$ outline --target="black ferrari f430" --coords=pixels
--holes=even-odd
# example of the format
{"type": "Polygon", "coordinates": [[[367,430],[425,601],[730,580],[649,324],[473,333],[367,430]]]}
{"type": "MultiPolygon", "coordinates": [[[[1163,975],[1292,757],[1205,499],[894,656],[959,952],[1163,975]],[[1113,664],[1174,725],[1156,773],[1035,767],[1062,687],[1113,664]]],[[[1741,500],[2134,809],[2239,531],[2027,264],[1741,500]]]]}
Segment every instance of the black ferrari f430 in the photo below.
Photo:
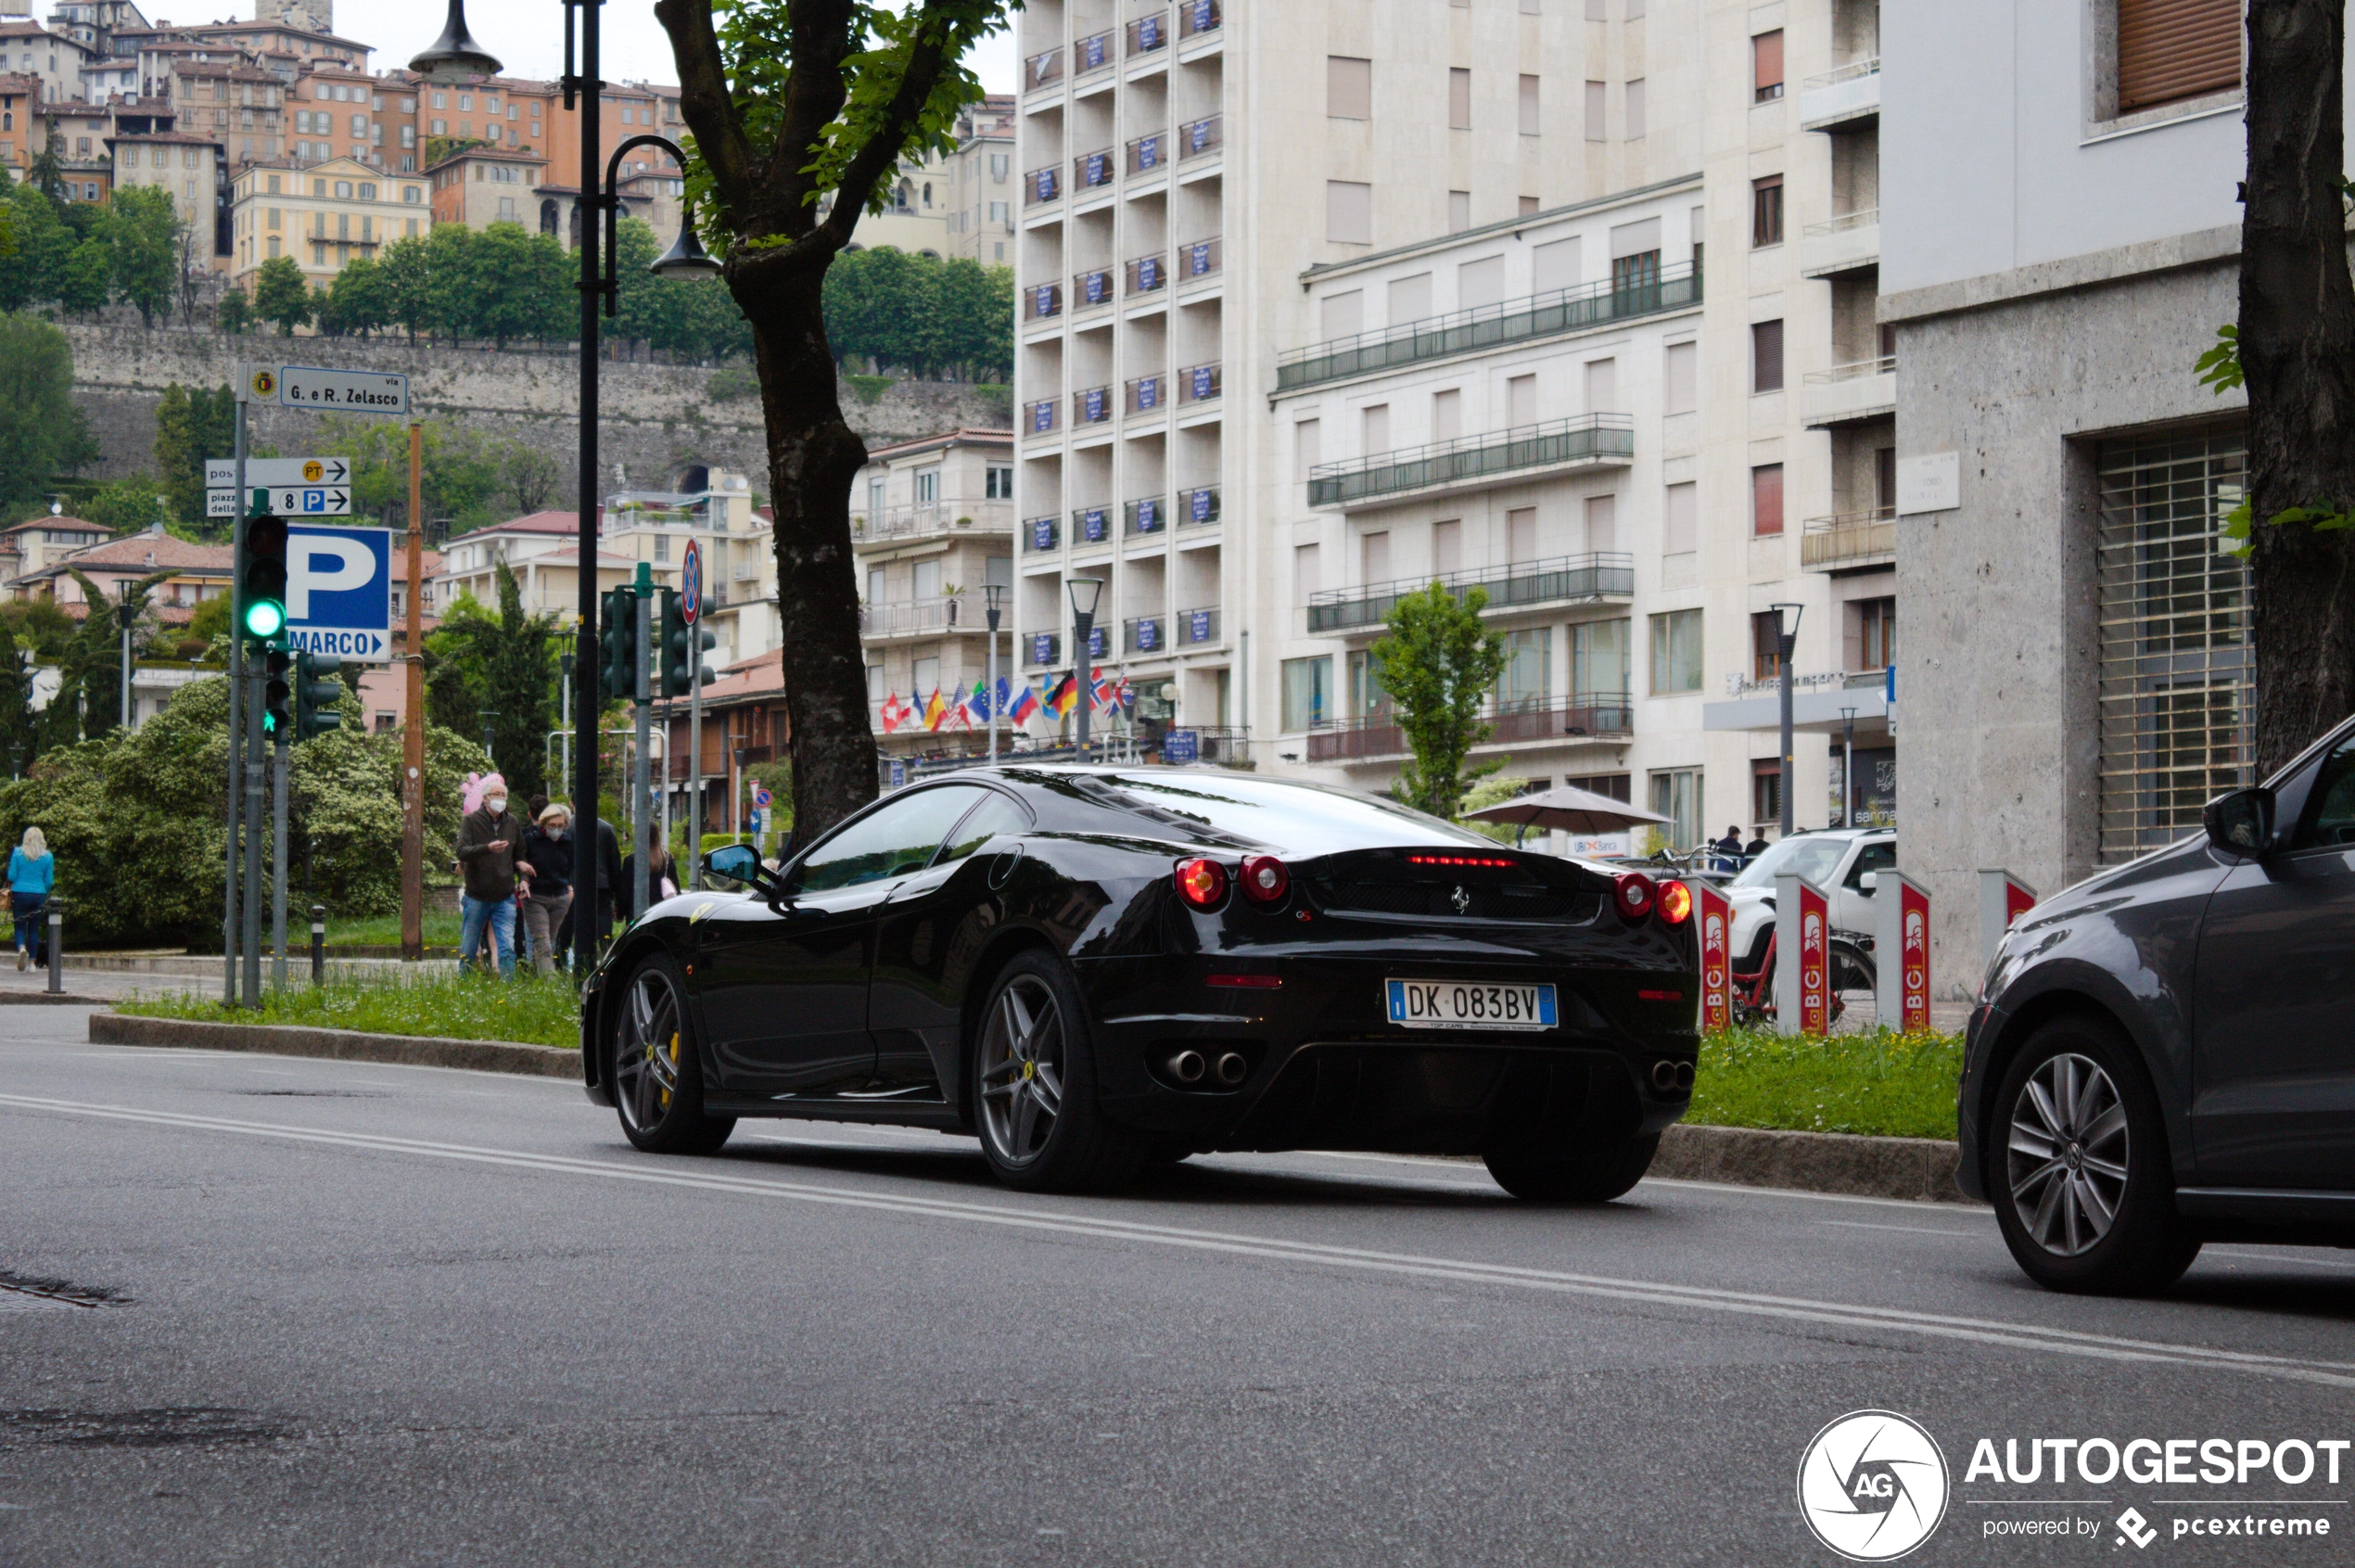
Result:
{"type": "Polygon", "coordinates": [[[582,1015],[585,1082],[641,1150],[707,1154],[746,1115],[892,1123],[974,1132],[998,1177],[1025,1190],[1109,1190],[1152,1164],[1207,1151],[1312,1149],[1479,1154],[1504,1188],[1523,1198],[1600,1201],[1631,1189],[1689,1101],[1697,1052],[1698,954],[1690,890],[1680,883],[1512,848],[1389,802],[1341,790],[1220,770],[1014,765],[961,771],[888,795],[772,870],[748,847],[714,851],[705,867],[738,891],[689,893],[656,905],[620,936],[590,980],[582,1015]]]}

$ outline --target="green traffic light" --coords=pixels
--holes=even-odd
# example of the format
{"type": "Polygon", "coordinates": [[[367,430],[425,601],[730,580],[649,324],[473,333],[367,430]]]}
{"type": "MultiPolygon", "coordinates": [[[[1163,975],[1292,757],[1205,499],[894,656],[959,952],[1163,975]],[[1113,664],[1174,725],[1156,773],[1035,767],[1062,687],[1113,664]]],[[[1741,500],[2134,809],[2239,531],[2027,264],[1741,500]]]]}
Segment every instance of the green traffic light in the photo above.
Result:
{"type": "Polygon", "coordinates": [[[263,639],[274,638],[283,630],[286,623],[286,612],[283,604],[268,599],[256,599],[247,605],[245,613],[246,628],[249,635],[263,639]]]}

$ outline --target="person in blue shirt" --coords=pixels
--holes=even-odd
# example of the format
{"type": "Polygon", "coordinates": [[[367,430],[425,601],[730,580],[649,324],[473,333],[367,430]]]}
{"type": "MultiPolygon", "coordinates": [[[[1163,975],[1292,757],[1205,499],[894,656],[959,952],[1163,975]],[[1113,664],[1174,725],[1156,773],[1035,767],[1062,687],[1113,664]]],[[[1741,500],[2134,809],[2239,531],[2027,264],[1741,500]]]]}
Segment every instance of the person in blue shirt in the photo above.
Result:
{"type": "Polygon", "coordinates": [[[42,912],[54,884],[54,858],[47,848],[41,828],[27,827],[20,845],[11,851],[7,870],[14,923],[14,937],[19,970],[46,962],[45,939],[42,912]]]}

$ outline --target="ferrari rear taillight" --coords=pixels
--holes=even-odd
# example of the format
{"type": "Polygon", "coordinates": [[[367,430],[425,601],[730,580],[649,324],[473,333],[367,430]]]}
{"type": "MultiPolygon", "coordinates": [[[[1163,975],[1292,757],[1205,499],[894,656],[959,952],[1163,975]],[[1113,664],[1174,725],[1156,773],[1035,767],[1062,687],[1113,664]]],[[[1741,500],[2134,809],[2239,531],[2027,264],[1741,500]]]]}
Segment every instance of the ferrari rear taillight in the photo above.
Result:
{"type": "Polygon", "coordinates": [[[1625,872],[1615,876],[1614,903],[1620,915],[1631,924],[1641,920],[1652,911],[1657,895],[1655,886],[1649,877],[1640,873],[1625,872]]]}
{"type": "Polygon", "coordinates": [[[1692,911],[1693,899],[1690,889],[1681,881],[1671,880],[1659,885],[1656,895],[1656,912],[1661,923],[1671,926],[1681,925],[1687,922],[1692,911]]]}
{"type": "Polygon", "coordinates": [[[1270,855],[1254,855],[1241,860],[1239,881],[1241,891],[1247,899],[1257,904],[1272,906],[1284,899],[1289,887],[1289,872],[1281,860],[1270,855]]]}
{"type": "Polygon", "coordinates": [[[1175,882],[1181,899],[1197,910],[1208,911],[1216,908],[1225,899],[1228,879],[1225,868],[1216,861],[1205,858],[1194,858],[1178,862],[1175,870],[1175,882]]]}

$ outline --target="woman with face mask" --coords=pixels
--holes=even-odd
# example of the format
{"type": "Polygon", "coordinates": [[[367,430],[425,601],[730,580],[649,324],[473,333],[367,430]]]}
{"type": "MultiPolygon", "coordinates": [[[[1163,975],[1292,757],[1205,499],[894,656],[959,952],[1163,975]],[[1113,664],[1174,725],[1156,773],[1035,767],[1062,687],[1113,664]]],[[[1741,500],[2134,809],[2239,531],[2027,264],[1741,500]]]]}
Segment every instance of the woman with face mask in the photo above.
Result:
{"type": "Polygon", "coordinates": [[[503,777],[494,772],[479,780],[480,804],[462,820],[455,850],[463,876],[461,969],[471,969],[478,944],[487,930],[501,975],[512,979],[515,969],[515,894],[517,883],[516,861],[523,826],[508,809],[508,790],[503,777]]]}

